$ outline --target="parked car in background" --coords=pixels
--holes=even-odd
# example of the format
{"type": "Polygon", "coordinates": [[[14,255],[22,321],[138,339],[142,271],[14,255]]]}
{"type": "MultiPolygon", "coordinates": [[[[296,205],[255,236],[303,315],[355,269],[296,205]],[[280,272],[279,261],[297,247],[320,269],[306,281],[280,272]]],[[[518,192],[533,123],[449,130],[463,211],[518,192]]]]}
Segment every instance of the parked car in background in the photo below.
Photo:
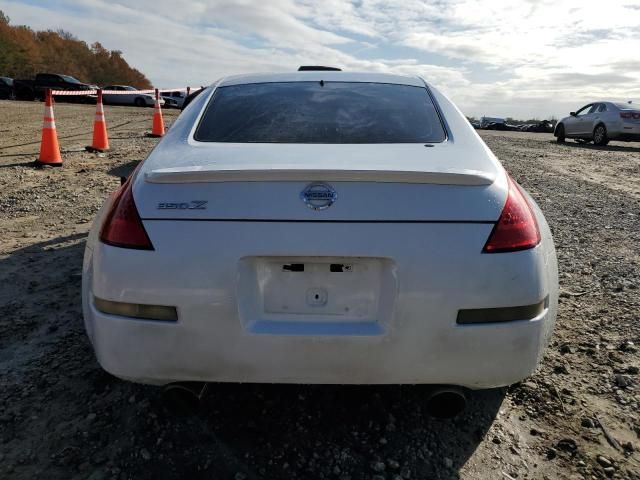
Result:
{"type": "Polygon", "coordinates": [[[503,124],[507,122],[504,118],[492,117],[483,117],[485,116],[481,117],[480,122],[481,128],[487,128],[488,126],[489,125],[493,123],[498,124],[503,124]]]}
{"type": "Polygon", "coordinates": [[[0,99],[15,99],[15,94],[13,84],[13,79],[8,77],[0,77],[0,99]]]}
{"type": "MultiPolygon", "coordinates": [[[[46,89],[59,90],[93,90],[99,87],[83,83],[71,76],[59,74],[38,73],[33,80],[18,79],[14,80],[14,91],[17,99],[24,100],[33,100],[35,99],[44,100],[46,89]]],[[[91,102],[91,98],[85,95],[66,95],[55,98],[59,101],[62,100],[80,102],[84,103],[91,102]]]]}
{"type": "MultiPolygon", "coordinates": [[[[142,107],[149,106],[154,106],[155,102],[155,96],[152,94],[139,92],[135,87],[124,85],[109,85],[101,88],[104,91],[110,91],[131,92],[129,93],[103,93],[103,101],[105,104],[116,105],[126,105],[142,107]]],[[[164,101],[161,97],[159,101],[160,105],[164,105],[164,101]]]]}
{"type": "Polygon", "coordinates": [[[480,129],[481,127],[480,122],[477,121],[477,120],[466,117],[469,122],[473,127],[475,129],[480,129]]]}
{"type": "Polygon", "coordinates": [[[180,108],[176,99],[168,97],[162,97],[163,101],[164,99],[164,104],[165,108],[180,108]]]}
{"type": "Polygon", "coordinates": [[[109,372],[127,380],[160,385],[181,381],[352,384],[435,384],[476,389],[503,386],[522,380],[534,371],[552,334],[558,299],[557,261],[551,232],[536,202],[513,180],[452,101],[419,77],[324,70],[228,77],[199,92],[132,176],[98,213],[86,244],[82,281],[84,322],[99,363],[109,372]]]}
{"type": "Polygon", "coordinates": [[[174,91],[172,92],[161,92],[160,94],[162,98],[164,98],[168,107],[182,108],[186,97],[186,91],[174,91]]]}
{"type": "Polygon", "coordinates": [[[548,120],[544,120],[537,123],[533,123],[523,124],[518,126],[518,130],[527,132],[550,133],[554,132],[554,124],[548,120]]]}
{"type": "Polygon", "coordinates": [[[510,124],[508,124],[504,122],[492,122],[487,124],[484,128],[488,130],[511,131],[519,130],[518,126],[510,124]]]}
{"type": "Polygon", "coordinates": [[[554,135],[559,143],[563,143],[567,137],[586,142],[592,141],[596,145],[602,146],[607,145],[610,140],[625,141],[640,141],[640,110],[630,103],[623,103],[603,101],[588,104],[559,121],[555,128],[554,135]]]}
{"type": "Polygon", "coordinates": [[[195,90],[191,90],[190,94],[185,98],[184,102],[180,108],[182,110],[183,110],[197,97],[202,93],[205,91],[205,87],[201,86],[199,89],[195,90]]]}
{"type": "Polygon", "coordinates": [[[494,122],[490,122],[485,124],[483,128],[487,130],[507,130],[506,124],[504,123],[494,122]]]}
{"type": "Polygon", "coordinates": [[[548,120],[544,120],[536,124],[530,124],[526,130],[527,131],[542,133],[552,133],[554,130],[554,124],[548,120]]]}

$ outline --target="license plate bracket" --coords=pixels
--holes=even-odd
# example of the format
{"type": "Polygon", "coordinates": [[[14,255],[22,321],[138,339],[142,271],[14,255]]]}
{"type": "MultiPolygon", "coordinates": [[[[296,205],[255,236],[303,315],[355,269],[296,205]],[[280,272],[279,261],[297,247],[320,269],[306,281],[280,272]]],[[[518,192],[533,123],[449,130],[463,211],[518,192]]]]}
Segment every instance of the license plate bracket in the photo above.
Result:
{"type": "Polygon", "coordinates": [[[338,317],[349,318],[353,320],[371,318],[375,315],[380,295],[382,270],[380,261],[376,259],[363,259],[343,261],[321,261],[305,259],[290,262],[279,259],[268,259],[257,263],[257,272],[265,313],[276,314],[320,315],[326,317],[338,317]]]}
{"type": "Polygon", "coordinates": [[[262,322],[279,323],[278,332],[282,331],[283,324],[290,323],[292,327],[301,324],[343,324],[353,326],[359,324],[377,325],[376,331],[388,318],[395,293],[395,278],[392,260],[383,258],[361,257],[246,257],[241,260],[238,289],[239,309],[243,323],[250,329],[262,322]]]}

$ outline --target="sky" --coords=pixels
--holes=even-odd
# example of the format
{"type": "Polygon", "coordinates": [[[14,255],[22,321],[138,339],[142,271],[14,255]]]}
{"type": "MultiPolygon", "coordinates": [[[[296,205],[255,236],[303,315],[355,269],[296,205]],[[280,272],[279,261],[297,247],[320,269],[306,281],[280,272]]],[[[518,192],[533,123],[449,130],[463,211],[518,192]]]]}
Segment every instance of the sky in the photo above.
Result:
{"type": "Polygon", "coordinates": [[[64,29],[90,44],[98,40],[106,49],[121,50],[128,63],[143,72],[160,89],[189,85],[208,85],[223,76],[255,72],[282,72],[296,70],[299,65],[329,65],[352,71],[368,71],[420,75],[452,99],[466,115],[479,117],[560,118],[594,100],[640,101],[640,0],[438,0],[428,1],[406,0],[129,0],[0,0],[0,7],[11,19],[12,25],[25,24],[35,29],[64,29]]]}

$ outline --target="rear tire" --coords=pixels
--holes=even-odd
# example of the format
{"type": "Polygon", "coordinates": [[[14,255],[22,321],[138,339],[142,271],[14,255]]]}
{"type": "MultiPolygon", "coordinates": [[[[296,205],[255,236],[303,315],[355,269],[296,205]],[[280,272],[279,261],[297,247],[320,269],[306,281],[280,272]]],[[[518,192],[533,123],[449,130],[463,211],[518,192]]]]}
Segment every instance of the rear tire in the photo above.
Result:
{"type": "Polygon", "coordinates": [[[142,107],[146,106],[146,103],[144,99],[139,97],[134,100],[134,105],[138,107],[142,107]]]}
{"type": "Polygon", "coordinates": [[[564,143],[565,141],[565,131],[564,127],[561,123],[557,128],[556,131],[556,139],[557,143],[564,143]]]}
{"type": "Polygon", "coordinates": [[[606,127],[602,124],[600,124],[595,127],[593,134],[593,139],[594,145],[599,146],[605,146],[609,143],[609,139],[607,135],[606,127]]]}

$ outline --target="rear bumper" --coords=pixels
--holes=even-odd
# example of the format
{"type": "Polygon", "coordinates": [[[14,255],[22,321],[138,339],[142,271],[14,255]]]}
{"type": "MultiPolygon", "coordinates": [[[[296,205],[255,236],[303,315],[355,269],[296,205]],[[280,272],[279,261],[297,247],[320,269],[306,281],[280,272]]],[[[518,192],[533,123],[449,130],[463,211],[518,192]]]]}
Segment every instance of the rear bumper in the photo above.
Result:
{"type": "Polygon", "coordinates": [[[633,131],[624,131],[613,138],[612,139],[612,140],[619,141],[623,141],[640,142],[640,127],[637,127],[635,132],[633,131]]]}
{"type": "Polygon", "coordinates": [[[178,381],[349,384],[452,384],[472,388],[488,388],[512,384],[530,375],[536,367],[546,343],[546,335],[554,313],[547,310],[533,320],[496,324],[455,326],[435,329],[425,321],[420,335],[407,336],[401,330],[378,336],[320,337],[256,335],[234,329],[223,331],[203,325],[195,326],[191,321],[175,324],[130,319],[102,314],[91,305],[89,311],[94,349],[99,362],[104,369],[117,377],[142,383],[163,384],[178,381]]]}
{"type": "Polygon", "coordinates": [[[543,243],[531,250],[507,254],[484,255],[479,252],[493,225],[437,224],[393,224],[393,235],[380,235],[380,224],[334,224],[329,236],[325,224],[287,224],[283,223],[181,222],[179,237],[169,233],[177,227],[170,222],[154,221],[145,224],[157,250],[153,252],[123,250],[98,243],[88,246],[83,276],[83,302],[86,328],[102,368],[119,377],[143,383],[164,384],[176,381],[354,384],[453,384],[471,388],[488,388],[511,384],[528,376],[537,366],[554,325],[557,305],[557,277],[555,255],[546,223],[543,243]],[[388,259],[394,283],[388,290],[394,295],[374,324],[378,329],[306,334],[257,328],[250,309],[251,295],[242,285],[242,261],[249,256],[371,257],[388,259]],[[531,320],[475,325],[456,324],[459,309],[531,305],[549,296],[549,307],[531,320]],[[177,306],[179,319],[175,324],[107,315],[96,310],[93,296],[116,301],[177,306]],[[470,250],[469,243],[480,245],[470,250]]]}
{"type": "Polygon", "coordinates": [[[640,123],[624,121],[626,122],[619,121],[612,125],[608,125],[608,135],[611,140],[620,141],[640,141],[640,123]]]}

